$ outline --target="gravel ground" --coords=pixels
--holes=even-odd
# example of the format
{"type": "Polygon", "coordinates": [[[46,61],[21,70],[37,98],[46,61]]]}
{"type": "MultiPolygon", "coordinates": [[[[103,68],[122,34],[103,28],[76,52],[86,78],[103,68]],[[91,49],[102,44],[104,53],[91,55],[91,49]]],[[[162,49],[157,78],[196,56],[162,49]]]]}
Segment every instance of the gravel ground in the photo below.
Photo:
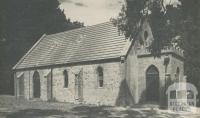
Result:
{"type": "Polygon", "coordinates": [[[200,118],[200,115],[196,114],[177,114],[170,112],[166,110],[161,110],[156,107],[145,106],[141,107],[142,106],[128,107],[124,108],[124,107],[99,106],[89,105],[77,105],[69,103],[48,102],[36,101],[16,100],[15,97],[11,96],[0,96],[0,118],[200,118]]]}

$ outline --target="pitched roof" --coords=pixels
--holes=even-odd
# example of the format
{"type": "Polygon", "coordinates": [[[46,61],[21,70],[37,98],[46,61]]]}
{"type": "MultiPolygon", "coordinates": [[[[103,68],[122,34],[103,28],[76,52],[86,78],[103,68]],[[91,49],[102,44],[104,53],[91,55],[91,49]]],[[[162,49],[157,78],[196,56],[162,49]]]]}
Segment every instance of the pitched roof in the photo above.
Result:
{"type": "Polygon", "coordinates": [[[41,37],[41,38],[21,59],[13,68],[14,69],[30,68],[31,67],[46,66],[60,64],[74,63],[77,62],[88,61],[99,60],[104,59],[117,58],[121,56],[126,45],[126,43],[124,35],[119,35],[117,27],[114,27],[112,23],[110,22],[105,22],[107,23],[103,23],[92,26],[80,28],[55,34],[47,35],[41,37]]]}

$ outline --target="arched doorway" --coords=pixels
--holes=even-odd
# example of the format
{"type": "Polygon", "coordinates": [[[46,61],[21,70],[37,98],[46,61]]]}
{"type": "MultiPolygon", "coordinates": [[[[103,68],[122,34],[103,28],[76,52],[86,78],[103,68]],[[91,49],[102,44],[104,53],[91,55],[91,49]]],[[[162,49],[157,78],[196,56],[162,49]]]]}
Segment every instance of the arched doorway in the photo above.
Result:
{"type": "Polygon", "coordinates": [[[36,98],[40,98],[40,76],[38,71],[35,71],[33,75],[33,97],[36,98]]]}
{"type": "Polygon", "coordinates": [[[147,102],[151,102],[155,103],[156,101],[156,103],[159,102],[159,73],[158,69],[154,66],[153,65],[149,67],[146,72],[146,98],[147,102]]]}

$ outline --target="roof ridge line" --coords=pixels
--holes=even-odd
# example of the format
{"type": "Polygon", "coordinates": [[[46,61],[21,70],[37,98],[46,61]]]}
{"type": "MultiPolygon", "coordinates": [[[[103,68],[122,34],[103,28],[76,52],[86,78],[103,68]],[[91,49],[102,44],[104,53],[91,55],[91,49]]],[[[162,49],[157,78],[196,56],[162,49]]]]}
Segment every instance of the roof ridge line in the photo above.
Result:
{"type": "Polygon", "coordinates": [[[13,70],[16,69],[16,68],[25,58],[31,51],[32,53],[32,50],[40,43],[38,42],[42,42],[41,41],[46,35],[47,34],[43,34],[37,42],[30,48],[22,58],[18,61],[16,65],[12,68],[13,70]]]}
{"type": "Polygon", "coordinates": [[[93,25],[89,26],[84,26],[79,28],[75,28],[73,29],[60,32],[56,33],[48,34],[47,36],[59,34],[68,32],[76,30],[82,30],[83,29],[92,27],[103,24],[111,22],[110,23],[112,22],[110,21],[106,21],[108,22],[104,22],[93,25]]]}

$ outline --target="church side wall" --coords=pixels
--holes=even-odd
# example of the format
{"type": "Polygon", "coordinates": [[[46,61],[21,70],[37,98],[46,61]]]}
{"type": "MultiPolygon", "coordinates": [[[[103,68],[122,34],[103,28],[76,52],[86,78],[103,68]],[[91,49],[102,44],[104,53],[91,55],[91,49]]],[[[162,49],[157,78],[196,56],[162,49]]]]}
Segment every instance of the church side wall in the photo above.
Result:
{"type": "Polygon", "coordinates": [[[131,96],[132,94],[134,104],[137,104],[139,102],[138,91],[138,72],[139,74],[138,67],[138,62],[136,54],[134,47],[133,46],[129,53],[126,60],[126,79],[128,84],[129,90],[130,88],[131,96]]]}
{"type": "MultiPolygon", "coordinates": [[[[75,99],[75,74],[78,74],[82,68],[83,72],[82,78],[83,80],[83,103],[89,104],[106,105],[115,105],[117,100],[118,100],[120,89],[121,84],[123,79],[124,79],[123,74],[123,63],[119,62],[110,62],[108,63],[95,64],[81,65],[64,67],[52,68],[52,78],[53,76],[52,83],[53,87],[52,88],[52,96],[53,96],[52,100],[60,102],[65,102],[78,103],[75,99]],[[99,66],[103,68],[104,87],[98,87],[97,70],[98,65],[99,66]],[[64,78],[63,71],[67,69],[69,80],[69,84],[68,88],[64,88],[64,78]]],[[[24,98],[27,99],[34,99],[33,96],[33,75],[35,71],[36,70],[30,70],[28,71],[24,71],[16,72],[16,75],[22,73],[24,74],[24,85],[25,87],[24,92],[25,90],[24,98]]],[[[41,93],[40,99],[44,101],[48,101],[47,88],[47,76],[51,71],[50,67],[49,69],[36,69],[39,73],[40,77],[41,93]]],[[[20,86],[19,84],[15,87],[20,86]]]]}
{"type": "Polygon", "coordinates": [[[140,82],[143,81],[141,78],[143,71],[142,69],[139,69],[142,64],[143,66],[143,63],[138,62],[140,61],[137,56],[138,54],[138,49],[145,48],[149,46],[153,39],[153,35],[152,34],[151,29],[147,21],[145,20],[142,26],[142,30],[140,31],[138,36],[135,39],[135,41],[128,53],[126,61],[127,65],[126,77],[128,84],[129,82],[129,87],[131,91],[134,101],[135,105],[136,104],[140,102],[141,95],[141,91],[143,91],[145,89],[144,82],[140,82]],[[144,35],[145,34],[146,31],[148,35],[147,34],[146,40],[144,35]]]}
{"type": "Polygon", "coordinates": [[[55,100],[63,102],[71,102],[76,103],[75,96],[76,93],[75,88],[75,74],[79,73],[82,68],[83,71],[83,77],[82,75],[83,83],[83,102],[87,104],[111,105],[115,105],[116,100],[118,96],[121,80],[122,82],[122,78],[121,76],[122,72],[121,67],[121,63],[119,62],[114,62],[112,63],[93,64],[85,65],[75,66],[59,68],[53,69],[53,95],[55,100]],[[97,67],[101,66],[103,69],[104,83],[103,87],[99,87],[98,85],[98,81],[97,76],[98,76],[97,71],[97,67]],[[69,77],[69,87],[67,88],[62,87],[64,86],[63,71],[66,69],[68,71],[69,77]]]}

